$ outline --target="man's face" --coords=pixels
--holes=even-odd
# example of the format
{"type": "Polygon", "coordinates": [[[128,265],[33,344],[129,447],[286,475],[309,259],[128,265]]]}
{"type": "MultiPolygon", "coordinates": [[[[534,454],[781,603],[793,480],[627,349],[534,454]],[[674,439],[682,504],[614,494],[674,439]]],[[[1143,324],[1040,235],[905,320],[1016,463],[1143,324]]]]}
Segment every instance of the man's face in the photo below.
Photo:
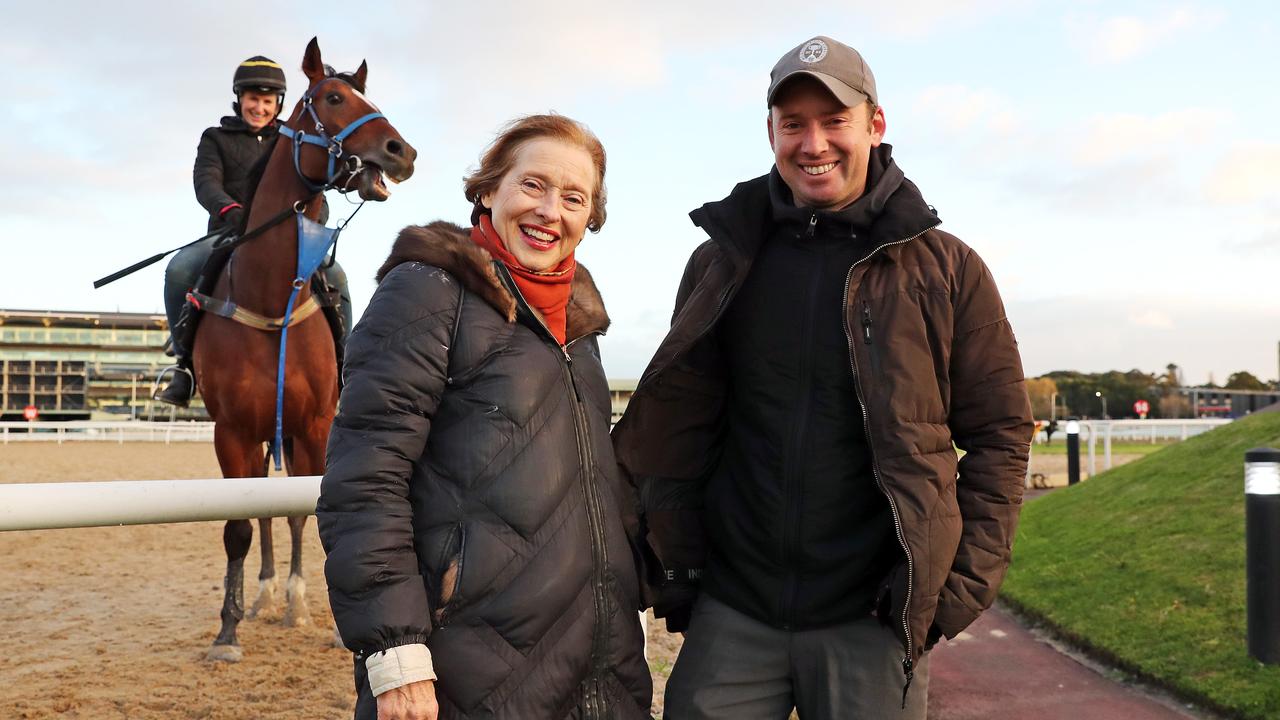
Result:
{"type": "Polygon", "coordinates": [[[241,93],[239,101],[242,119],[255,131],[260,130],[273,120],[278,112],[278,95],[273,93],[264,93],[253,90],[246,90],[241,93]]]}
{"type": "Polygon", "coordinates": [[[862,195],[865,190],[870,149],[879,145],[885,130],[884,112],[878,108],[869,119],[868,103],[855,107],[845,107],[816,79],[801,77],[789,82],[775,99],[768,121],[769,136],[779,173],[792,192],[797,206],[831,210],[844,208],[862,195]]]}

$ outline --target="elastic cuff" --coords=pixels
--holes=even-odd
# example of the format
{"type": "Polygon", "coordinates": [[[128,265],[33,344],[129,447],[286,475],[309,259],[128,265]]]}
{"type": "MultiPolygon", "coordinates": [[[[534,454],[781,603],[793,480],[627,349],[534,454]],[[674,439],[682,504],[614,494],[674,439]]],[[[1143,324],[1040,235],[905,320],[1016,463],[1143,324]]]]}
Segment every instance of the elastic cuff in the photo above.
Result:
{"type": "Polygon", "coordinates": [[[219,215],[220,217],[230,210],[234,208],[244,208],[241,204],[237,202],[233,202],[225,206],[219,210],[219,215]]]}
{"type": "Polygon", "coordinates": [[[365,661],[370,688],[375,697],[390,690],[415,682],[437,679],[433,666],[430,650],[423,644],[410,644],[396,647],[369,655],[365,661]]]}

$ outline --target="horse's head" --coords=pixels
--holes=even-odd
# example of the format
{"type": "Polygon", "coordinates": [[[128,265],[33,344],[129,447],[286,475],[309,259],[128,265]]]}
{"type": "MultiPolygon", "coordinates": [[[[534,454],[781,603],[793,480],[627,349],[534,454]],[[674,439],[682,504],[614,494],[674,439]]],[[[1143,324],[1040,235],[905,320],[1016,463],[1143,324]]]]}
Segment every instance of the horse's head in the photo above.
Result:
{"type": "Polygon", "coordinates": [[[383,175],[397,183],[409,178],[413,173],[416,150],[405,141],[391,124],[364,95],[368,64],[363,62],[355,73],[337,73],[323,63],[317,41],[314,37],[307,46],[302,68],[309,81],[309,86],[281,132],[292,138],[296,165],[304,182],[316,190],[325,185],[345,190],[356,188],[361,199],[381,201],[390,196],[383,175]]]}

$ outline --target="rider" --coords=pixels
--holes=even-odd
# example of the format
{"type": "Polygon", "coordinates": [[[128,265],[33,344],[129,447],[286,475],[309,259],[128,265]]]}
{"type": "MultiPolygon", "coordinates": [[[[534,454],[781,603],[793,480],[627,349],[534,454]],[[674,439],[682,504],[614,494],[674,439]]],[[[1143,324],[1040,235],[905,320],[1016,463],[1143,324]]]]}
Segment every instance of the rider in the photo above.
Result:
{"type": "MultiPolygon", "coordinates": [[[[209,214],[208,230],[224,229],[243,233],[250,188],[250,172],[278,134],[278,116],[282,109],[286,88],[285,74],[281,66],[261,55],[248,58],[238,66],[233,77],[234,115],[222,117],[219,126],[207,128],[200,138],[193,174],[196,198],[209,214]]],[[[193,393],[191,348],[197,311],[186,302],[186,295],[199,278],[213,250],[216,237],[207,239],[183,249],[172,258],[166,270],[164,296],[176,365],[163,371],[161,377],[171,372],[170,383],[154,397],[158,400],[181,407],[186,407],[193,393]]],[[[345,271],[335,262],[320,271],[328,285],[340,291],[343,335],[351,330],[352,312],[345,271]]],[[[321,211],[320,223],[327,220],[327,204],[321,211]]]]}

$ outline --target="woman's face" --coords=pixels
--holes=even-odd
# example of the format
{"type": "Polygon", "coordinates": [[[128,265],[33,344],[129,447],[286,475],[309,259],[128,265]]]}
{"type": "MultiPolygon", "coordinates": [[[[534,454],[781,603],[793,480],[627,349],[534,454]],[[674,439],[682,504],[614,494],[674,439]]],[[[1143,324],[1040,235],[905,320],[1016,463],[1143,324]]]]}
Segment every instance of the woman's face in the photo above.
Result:
{"type": "Polygon", "coordinates": [[[596,177],[595,167],[588,152],[581,147],[550,138],[535,138],[524,143],[517,149],[514,163],[493,191],[480,197],[482,204],[492,212],[493,225],[507,248],[524,268],[541,272],[552,270],[573,252],[584,236],[591,210],[596,177]]]}

